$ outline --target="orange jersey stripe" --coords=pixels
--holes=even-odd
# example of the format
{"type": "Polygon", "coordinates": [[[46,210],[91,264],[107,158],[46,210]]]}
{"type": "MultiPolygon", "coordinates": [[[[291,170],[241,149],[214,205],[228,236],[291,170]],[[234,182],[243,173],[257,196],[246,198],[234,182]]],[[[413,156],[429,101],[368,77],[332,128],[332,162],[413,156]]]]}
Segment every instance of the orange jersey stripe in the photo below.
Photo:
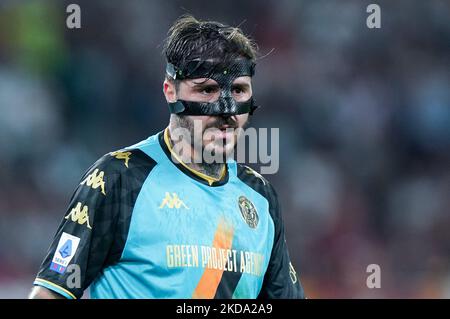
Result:
{"type": "MultiPolygon", "coordinates": [[[[223,274],[223,270],[207,268],[204,272],[191,298],[198,299],[212,299],[215,295],[223,274]]],[[[226,249],[231,249],[234,232],[234,229],[227,224],[225,220],[221,220],[217,228],[213,242],[213,247],[217,248],[226,249]]]]}

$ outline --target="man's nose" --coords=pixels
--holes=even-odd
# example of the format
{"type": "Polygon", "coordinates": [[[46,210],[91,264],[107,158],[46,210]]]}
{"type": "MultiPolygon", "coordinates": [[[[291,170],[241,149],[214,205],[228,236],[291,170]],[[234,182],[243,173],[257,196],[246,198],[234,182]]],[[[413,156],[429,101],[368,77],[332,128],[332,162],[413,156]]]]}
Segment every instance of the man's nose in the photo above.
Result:
{"type": "Polygon", "coordinates": [[[218,116],[219,119],[218,119],[220,123],[229,125],[233,127],[236,126],[237,119],[235,114],[221,114],[219,115],[218,116]]]}
{"type": "Polygon", "coordinates": [[[221,98],[219,103],[222,110],[222,115],[226,116],[224,115],[230,116],[234,114],[236,110],[236,104],[233,98],[231,97],[223,97],[225,98],[221,98]]]}

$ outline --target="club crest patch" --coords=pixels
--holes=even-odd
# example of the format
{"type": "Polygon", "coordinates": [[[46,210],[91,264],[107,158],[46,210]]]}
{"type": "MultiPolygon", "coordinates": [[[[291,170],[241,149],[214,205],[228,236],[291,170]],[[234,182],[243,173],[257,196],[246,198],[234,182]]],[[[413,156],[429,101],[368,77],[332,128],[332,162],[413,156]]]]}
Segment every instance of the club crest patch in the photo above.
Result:
{"type": "Polygon", "coordinates": [[[240,196],[238,200],[238,204],[241,212],[241,214],[246,223],[252,228],[256,228],[258,224],[259,220],[259,217],[256,209],[253,203],[248,199],[244,196],[240,196]]]}

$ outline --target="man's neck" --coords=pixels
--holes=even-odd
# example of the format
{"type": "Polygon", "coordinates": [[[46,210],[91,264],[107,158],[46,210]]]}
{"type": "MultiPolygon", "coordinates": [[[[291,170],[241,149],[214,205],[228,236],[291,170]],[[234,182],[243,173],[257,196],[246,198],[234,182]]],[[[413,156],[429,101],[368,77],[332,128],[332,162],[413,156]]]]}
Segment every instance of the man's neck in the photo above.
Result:
{"type": "Polygon", "coordinates": [[[172,151],[179,157],[179,159],[183,161],[183,164],[195,171],[199,172],[215,179],[219,179],[222,177],[224,170],[224,163],[206,163],[203,161],[199,161],[195,159],[202,158],[202,154],[198,154],[194,147],[183,140],[176,143],[183,143],[183,145],[180,149],[190,149],[189,154],[192,154],[188,160],[183,160],[183,156],[177,153],[176,149],[173,146],[175,143],[169,133],[169,139],[172,146],[172,151]]]}
{"type": "Polygon", "coordinates": [[[220,179],[221,178],[223,174],[224,164],[222,163],[209,163],[211,164],[205,163],[189,163],[188,166],[193,169],[207,175],[216,179],[220,179]]]}

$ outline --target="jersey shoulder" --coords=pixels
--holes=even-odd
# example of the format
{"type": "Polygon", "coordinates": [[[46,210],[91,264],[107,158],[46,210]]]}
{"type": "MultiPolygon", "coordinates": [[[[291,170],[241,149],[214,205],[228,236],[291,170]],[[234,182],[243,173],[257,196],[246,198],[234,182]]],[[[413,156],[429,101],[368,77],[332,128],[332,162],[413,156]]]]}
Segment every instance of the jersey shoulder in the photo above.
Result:
{"type": "Polygon", "coordinates": [[[270,182],[266,178],[256,171],[249,166],[237,163],[237,177],[243,182],[251,188],[263,196],[268,200],[272,217],[276,217],[272,215],[278,207],[278,200],[276,192],[274,188],[270,182]]]}
{"type": "Polygon", "coordinates": [[[255,170],[249,166],[237,163],[237,175],[240,180],[245,183],[252,188],[261,193],[269,190],[273,188],[269,181],[263,176],[255,170]]]}
{"type": "Polygon", "coordinates": [[[156,164],[156,161],[141,150],[137,148],[126,148],[114,151],[102,155],[86,172],[94,172],[92,171],[102,172],[106,175],[118,175],[124,177],[124,176],[133,175],[135,176],[141,173],[149,173],[156,164]]]}

